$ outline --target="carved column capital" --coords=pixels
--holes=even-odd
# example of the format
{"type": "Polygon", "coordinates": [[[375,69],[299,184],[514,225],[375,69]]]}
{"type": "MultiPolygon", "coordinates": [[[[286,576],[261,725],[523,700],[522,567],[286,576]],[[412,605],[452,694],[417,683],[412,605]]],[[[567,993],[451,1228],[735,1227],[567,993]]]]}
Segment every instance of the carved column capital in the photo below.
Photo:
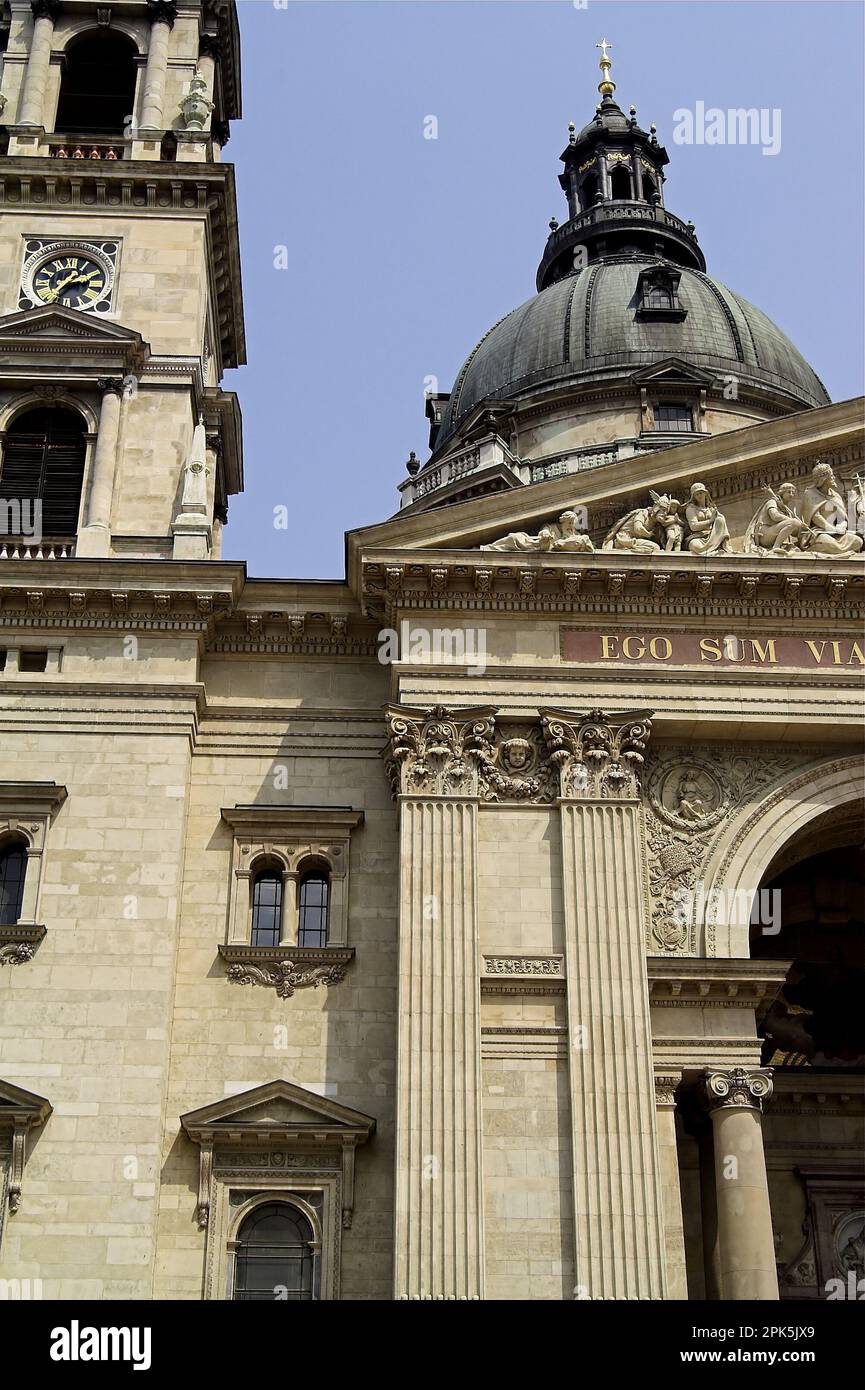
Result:
{"type": "Polygon", "coordinates": [[[541,709],[540,717],[551,760],[558,770],[561,798],[568,800],[602,800],[638,797],[645,752],[651,729],[651,711],[641,711],[608,715],[596,709],[585,715],[556,709],[541,709]]]}
{"type": "Polygon", "coordinates": [[[62,12],[63,8],[62,0],[31,0],[31,9],[35,19],[48,18],[55,22],[62,12]]]}
{"type": "Polygon", "coordinates": [[[702,1102],[710,1112],[719,1109],[745,1108],[761,1111],[763,1101],[770,1098],[773,1090],[772,1073],[770,1068],[748,1069],[737,1067],[729,1071],[709,1070],[702,1076],[700,1092],[702,1102]]]}
{"type": "Polygon", "coordinates": [[[200,36],[199,43],[199,55],[209,57],[216,61],[218,61],[222,55],[222,47],[220,39],[217,35],[209,33],[205,33],[200,36]]]}
{"type": "Polygon", "coordinates": [[[654,1079],[656,1106],[659,1108],[676,1109],[676,1091],[681,1081],[681,1072],[663,1074],[655,1074],[654,1079]]]}
{"type": "Polygon", "coordinates": [[[478,796],[478,770],[480,762],[491,757],[495,714],[491,708],[449,710],[440,705],[428,710],[389,705],[385,710],[389,739],[384,751],[386,772],[394,795],[473,797],[478,796]]]}
{"type": "Polygon", "coordinates": [[[122,378],[100,377],[97,381],[97,385],[104,395],[111,394],[122,398],[124,389],[124,382],[122,378]]]}
{"type": "Polygon", "coordinates": [[[147,0],[148,17],[151,24],[158,22],[165,22],[172,28],[177,16],[177,7],[176,0],[147,0]]]}

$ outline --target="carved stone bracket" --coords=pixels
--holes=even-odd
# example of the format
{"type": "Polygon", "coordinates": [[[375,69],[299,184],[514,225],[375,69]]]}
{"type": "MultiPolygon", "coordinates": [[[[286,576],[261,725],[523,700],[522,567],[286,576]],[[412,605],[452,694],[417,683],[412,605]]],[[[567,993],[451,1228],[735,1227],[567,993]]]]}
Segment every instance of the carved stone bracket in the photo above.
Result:
{"type": "Polygon", "coordinates": [[[341,983],[354,956],[354,948],[312,947],[261,947],[223,943],[219,948],[220,955],[228,962],[227,978],[242,985],[254,983],[275,989],[279,998],[291,998],[297,989],[324,986],[333,986],[341,983]]]}
{"type": "MultiPolygon", "coordinates": [[[[0,1079],[0,1154],[5,1153],[8,1159],[7,1199],[10,1213],[15,1214],[20,1209],[24,1169],[27,1155],[26,1150],[27,1131],[32,1128],[43,1125],[52,1112],[52,1107],[46,1099],[0,1079]]],[[[0,1213],[0,1227],[2,1227],[2,1213],[0,1213]]]]}
{"type": "Polygon", "coordinates": [[[745,1108],[761,1111],[763,1102],[771,1097],[773,1088],[772,1071],[768,1068],[750,1070],[740,1067],[727,1071],[708,1071],[701,1079],[701,1100],[709,1111],[721,1108],[745,1108]]]}
{"type": "Polygon", "coordinates": [[[588,800],[634,798],[638,796],[646,748],[651,729],[651,712],[646,711],[609,715],[596,709],[583,716],[568,711],[541,709],[541,722],[552,762],[559,772],[559,794],[564,799],[588,800]]]}
{"type": "Polygon", "coordinates": [[[0,927],[0,965],[7,964],[13,965],[27,962],[32,959],[39,943],[46,934],[46,928],[42,925],[18,925],[7,927],[0,927]]]}
{"type": "Polygon", "coordinates": [[[479,770],[483,760],[492,761],[493,749],[494,711],[488,708],[448,710],[441,705],[428,710],[389,705],[385,710],[390,739],[385,749],[385,769],[394,795],[457,796],[477,797],[479,789],[479,770]]]}

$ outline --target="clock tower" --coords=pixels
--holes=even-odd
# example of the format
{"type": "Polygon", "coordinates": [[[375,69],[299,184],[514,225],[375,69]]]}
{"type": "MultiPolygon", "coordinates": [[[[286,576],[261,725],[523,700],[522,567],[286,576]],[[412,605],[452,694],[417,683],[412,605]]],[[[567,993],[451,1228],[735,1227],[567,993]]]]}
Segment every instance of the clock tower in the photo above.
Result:
{"type": "Polygon", "coordinates": [[[10,553],[25,557],[217,560],[229,496],[242,487],[241,426],[236,397],[220,388],[223,371],[245,361],[234,170],[221,160],[231,120],[240,116],[240,67],[237,19],[233,0],[117,0],[106,6],[79,0],[11,0],[6,9],[0,112],[0,411],[2,538],[10,553]]]}

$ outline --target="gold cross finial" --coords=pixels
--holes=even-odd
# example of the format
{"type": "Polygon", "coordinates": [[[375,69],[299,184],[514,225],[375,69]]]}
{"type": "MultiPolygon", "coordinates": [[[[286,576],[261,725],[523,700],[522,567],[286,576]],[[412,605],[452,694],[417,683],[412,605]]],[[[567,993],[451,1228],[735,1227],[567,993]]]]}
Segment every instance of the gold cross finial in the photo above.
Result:
{"type": "Polygon", "coordinates": [[[611,59],[608,52],[612,47],[611,43],[604,38],[596,47],[601,50],[601,56],[599,63],[602,75],[602,79],[597,88],[604,98],[612,95],[615,90],[615,84],[611,78],[611,59]]]}

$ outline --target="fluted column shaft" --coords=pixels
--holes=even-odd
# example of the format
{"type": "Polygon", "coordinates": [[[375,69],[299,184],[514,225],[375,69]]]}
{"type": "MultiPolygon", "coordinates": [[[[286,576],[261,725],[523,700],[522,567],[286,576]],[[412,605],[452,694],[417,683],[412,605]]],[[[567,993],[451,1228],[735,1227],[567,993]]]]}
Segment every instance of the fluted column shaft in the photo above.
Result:
{"type": "Polygon", "coordinates": [[[480,972],[477,894],[478,818],[477,755],[487,748],[493,725],[492,711],[427,711],[391,706],[385,711],[391,735],[386,767],[399,802],[400,830],[397,1104],[395,1167],[396,1208],[394,1265],[396,1299],[481,1299],[484,1294],[484,1221],[482,1183],[480,972]]]}
{"type": "Polygon", "coordinates": [[[551,760],[559,775],[568,1020],[577,1296],[593,1299],[660,1299],[666,1296],[661,1174],[657,1142],[651,1028],[645,959],[644,856],[639,777],[652,724],[648,712],[607,715],[598,709],[584,716],[561,710],[541,710],[541,721],[551,760]]]}
{"type": "Polygon", "coordinates": [[[591,1299],[659,1299],[665,1297],[663,1237],[649,1010],[644,954],[639,809],[637,802],[580,802],[561,803],[564,885],[576,1247],[576,1281],[591,1299]]]}
{"type": "Polygon", "coordinates": [[[773,1235],[761,1124],[761,1101],[772,1094],[771,1074],[766,1070],[735,1069],[729,1072],[708,1072],[703,1081],[705,1101],[710,1111],[713,1137],[720,1297],[726,1300],[778,1300],[778,1288],[773,1235]]]}
{"type": "Polygon", "coordinates": [[[400,901],[396,1241],[396,1296],[404,1298],[469,1299],[483,1296],[479,970],[476,892],[477,865],[477,803],[465,800],[403,800],[400,809],[401,894],[400,901]]]}
{"type": "Polygon", "coordinates": [[[54,32],[55,18],[62,6],[49,0],[37,1],[33,6],[34,24],[22,93],[19,120],[20,124],[42,128],[45,120],[45,102],[54,32]]]}

